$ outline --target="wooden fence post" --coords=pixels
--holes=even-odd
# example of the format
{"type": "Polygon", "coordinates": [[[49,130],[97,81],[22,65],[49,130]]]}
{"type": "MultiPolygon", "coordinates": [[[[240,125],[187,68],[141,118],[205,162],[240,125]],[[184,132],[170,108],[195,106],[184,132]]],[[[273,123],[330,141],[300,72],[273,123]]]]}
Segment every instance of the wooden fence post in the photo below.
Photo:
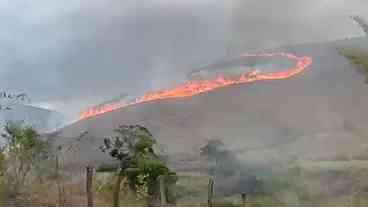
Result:
{"type": "Polygon", "coordinates": [[[122,171],[120,169],[117,176],[117,181],[114,188],[115,188],[113,194],[113,207],[119,207],[120,199],[120,188],[123,177],[122,171]]]}
{"type": "Polygon", "coordinates": [[[209,179],[208,188],[208,207],[213,207],[213,203],[214,187],[214,182],[213,178],[211,178],[209,179]]]}
{"type": "Polygon", "coordinates": [[[93,184],[93,167],[89,166],[87,166],[86,169],[86,186],[87,202],[87,207],[93,207],[93,194],[92,190],[93,184]]]}
{"type": "Polygon", "coordinates": [[[166,207],[167,205],[167,198],[166,194],[165,181],[165,176],[161,175],[159,178],[159,182],[160,196],[161,207],[166,207]]]}
{"type": "Polygon", "coordinates": [[[244,193],[241,194],[242,203],[242,207],[247,207],[247,195],[244,193]]]}
{"type": "Polygon", "coordinates": [[[64,207],[66,202],[65,197],[65,191],[62,179],[62,176],[60,176],[60,166],[59,157],[60,156],[56,155],[55,160],[55,172],[57,185],[58,191],[58,207],[64,207]]]}

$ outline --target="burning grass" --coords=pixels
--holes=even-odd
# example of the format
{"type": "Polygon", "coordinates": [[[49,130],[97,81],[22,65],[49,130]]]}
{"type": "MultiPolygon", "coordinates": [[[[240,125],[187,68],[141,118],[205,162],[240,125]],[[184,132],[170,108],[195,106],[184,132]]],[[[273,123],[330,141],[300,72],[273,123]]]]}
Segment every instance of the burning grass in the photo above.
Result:
{"type": "Polygon", "coordinates": [[[143,96],[139,97],[128,103],[110,103],[102,106],[89,108],[80,114],[80,119],[85,119],[109,112],[125,107],[138,104],[161,100],[175,99],[195,96],[204,93],[215,90],[220,88],[227,87],[234,85],[250,83],[258,81],[275,80],[281,80],[290,78],[299,74],[311,65],[313,61],[311,57],[305,56],[299,56],[289,53],[278,53],[245,54],[241,56],[242,59],[257,58],[268,58],[279,57],[290,61],[294,61],[296,65],[271,72],[264,71],[260,71],[256,68],[250,72],[244,72],[236,77],[228,78],[222,75],[219,75],[215,78],[207,80],[203,80],[189,81],[174,87],[155,91],[145,92],[143,96]]]}

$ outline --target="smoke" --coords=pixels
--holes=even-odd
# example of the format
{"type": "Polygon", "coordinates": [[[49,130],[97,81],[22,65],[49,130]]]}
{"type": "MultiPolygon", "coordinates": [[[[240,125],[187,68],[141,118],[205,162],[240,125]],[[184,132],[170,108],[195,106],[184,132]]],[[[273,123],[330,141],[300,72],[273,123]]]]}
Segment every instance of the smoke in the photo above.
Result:
{"type": "Polygon", "coordinates": [[[224,1],[204,0],[174,1],[164,0],[124,1],[72,0],[67,3],[43,0],[32,1],[16,0],[5,0],[0,3],[0,19],[2,28],[0,35],[0,87],[6,90],[29,93],[35,104],[64,112],[74,114],[87,106],[97,104],[121,94],[136,95],[145,91],[173,85],[183,80],[192,67],[202,65],[240,51],[260,50],[281,45],[313,41],[323,41],[346,37],[362,35],[362,31],[347,17],[352,14],[361,14],[364,18],[364,8],[368,8],[367,2],[356,0],[345,2],[341,0],[333,1],[312,0],[308,1],[299,0],[275,1],[224,1]]]}
{"type": "Polygon", "coordinates": [[[231,46],[237,49],[236,52],[240,50],[270,48],[277,47],[281,45],[299,44],[300,43],[320,41],[329,41],[342,38],[362,36],[364,32],[347,17],[353,14],[360,14],[367,18],[367,10],[368,2],[360,0],[353,0],[348,3],[343,0],[336,0],[332,1],[326,0],[319,0],[302,1],[298,0],[270,1],[265,0],[255,1],[242,1],[238,0],[233,2],[229,7],[230,19],[230,28],[229,38],[232,42],[231,46]]]}

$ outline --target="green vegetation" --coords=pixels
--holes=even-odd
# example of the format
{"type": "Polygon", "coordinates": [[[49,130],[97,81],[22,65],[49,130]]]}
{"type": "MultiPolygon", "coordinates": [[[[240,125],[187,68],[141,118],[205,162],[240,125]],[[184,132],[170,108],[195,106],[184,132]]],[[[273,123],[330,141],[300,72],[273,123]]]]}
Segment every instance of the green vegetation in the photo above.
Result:
{"type": "Polygon", "coordinates": [[[353,48],[342,48],[337,50],[339,51],[339,52],[348,59],[349,59],[350,62],[356,66],[357,66],[357,69],[364,74],[367,78],[368,81],[368,50],[359,49],[353,48]]]}
{"type": "MultiPolygon", "coordinates": [[[[164,189],[170,206],[186,207],[197,206],[207,206],[208,181],[210,177],[215,178],[215,191],[213,203],[215,207],[242,207],[241,193],[245,193],[247,197],[247,207],[286,207],[290,206],[309,207],[341,207],[345,206],[362,207],[368,205],[368,160],[349,160],[344,157],[340,157],[332,160],[298,160],[278,166],[255,166],[245,165],[230,151],[226,148],[225,144],[217,140],[210,141],[203,146],[198,154],[201,160],[203,171],[184,172],[177,175],[170,170],[160,156],[155,152],[154,147],[156,143],[151,133],[143,126],[122,126],[117,129],[117,136],[105,139],[100,149],[117,161],[102,165],[93,178],[93,187],[95,206],[103,207],[122,206],[145,207],[159,205],[161,194],[158,179],[164,177],[164,189]]],[[[3,138],[7,141],[0,153],[0,206],[17,206],[21,207],[58,206],[84,206],[86,197],[85,184],[85,166],[80,167],[82,177],[78,177],[70,168],[63,165],[63,155],[57,152],[50,152],[50,147],[35,130],[29,127],[15,125],[10,123],[5,126],[3,138]],[[55,153],[59,155],[60,164],[55,166],[55,153]]]]}
{"type": "Polygon", "coordinates": [[[48,145],[45,141],[42,141],[40,136],[33,128],[12,123],[7,123],[4,128],[4,132],[2,136],[5,142],[0,152],[0,175],[1,173],[0,181],[3,200],[12,197],[16,199],[23,197],[24,199],[28,187],[38,176],[42,161],[47,159],[49,154],[48,145]]]}
{"type": "Polygon", "coordinates": [[[202,198],[206,198],[207,194],[208,181],[210,177],[208,176],[179,176],[175,191],[177,199],[182,200],[180,199],[187,200],[197,200],[202,198]]]}
{"type": "MultiPolygon", "coordinates": [[[[102,205],[110,207],[114,205],[114,194],[117,182],[119,178],[118,175],[106,172],[102,173],[100,171],[97,175],[94,181],[94,190],[96,197],[96,201],[102,205]]],[[[120,189],[119,204],[123,205],[129,203],[129,206],[136,207],[143,207],[147,206],[147,202],[144,198],[136,196],[135,192],[130,191],[127,187],[127,180],[122,178],[120,189]]]]}
{"type": "MultiPolygon", "coordinates": [[[[114,195],[114,206],[119,206],[119,194],[122,179],[125,178],[131,191],[136,193],[149,199],[155,200],[159,199],[160,191],[158,182],[160,177],[164,180],[165,186],[169,187],[175,183],[177,179],[176,174],[170,170],[154,151],[153,146],[156,143],[151,133],[145,128],[138,125],[130,126],[122,125],[115,131],[120,135],[118,136],[104,139],[104,145],[101,147],[102,151],[107,153],[119,162],[118,175],[114,195]]],[[[169,202],[171,197],[168,189],[166,189],[169,202]]]]}

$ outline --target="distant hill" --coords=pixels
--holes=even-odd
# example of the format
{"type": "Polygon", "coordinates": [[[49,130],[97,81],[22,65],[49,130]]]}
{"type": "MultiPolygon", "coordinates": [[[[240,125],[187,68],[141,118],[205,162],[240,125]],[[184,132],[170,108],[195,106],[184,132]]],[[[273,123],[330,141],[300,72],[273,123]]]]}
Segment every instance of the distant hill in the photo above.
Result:
{"type": "Polygon", "coordinates": [[[326,159],[342,155],[355,155],[368,149],[368,111],[367,107],[368,99],[368,86],[361,75],[355,70],[353,65],[336,50],[340,47],[357,47],[368,48],[368,38],[356,38],[333,42],[308,44],[285,47],[274,51],[291,52],[301,56],[305,55],[313,57],[314,62],[310,69],[291,79],[276,81],[258,82],[225,88],[190,98],[152,102],[129,107],[77,122],[62,129],[57,133],[60,143],[71,140],[82,132],[89,131],[88,138],[81,145],[81,159],[93,161],[103,160],[107,157],[98,151],[98,147],[102,142],[102,138],[113,135],[113,129],[121,124],[143,124],[151,130],[160,144],[165,145],[170,154],[196,152],[206,139],[222,139],[226,145],[236,151],[240,159],[264,162],[272,162],[276,160],[293,159],[326,159]]]}
{"type": "Polygon", "coordinates": [[[32,126],[38,130],[42,132],[53,130],[62,126],[64,119],[63,115],[57,112],[45,109],[27,105],[21,104],[11,104],[11,110],[5,110],[0,112],[0,123],[4,123],[6,121],[20,122],[24,122],[24,124],[32,126]]]}

